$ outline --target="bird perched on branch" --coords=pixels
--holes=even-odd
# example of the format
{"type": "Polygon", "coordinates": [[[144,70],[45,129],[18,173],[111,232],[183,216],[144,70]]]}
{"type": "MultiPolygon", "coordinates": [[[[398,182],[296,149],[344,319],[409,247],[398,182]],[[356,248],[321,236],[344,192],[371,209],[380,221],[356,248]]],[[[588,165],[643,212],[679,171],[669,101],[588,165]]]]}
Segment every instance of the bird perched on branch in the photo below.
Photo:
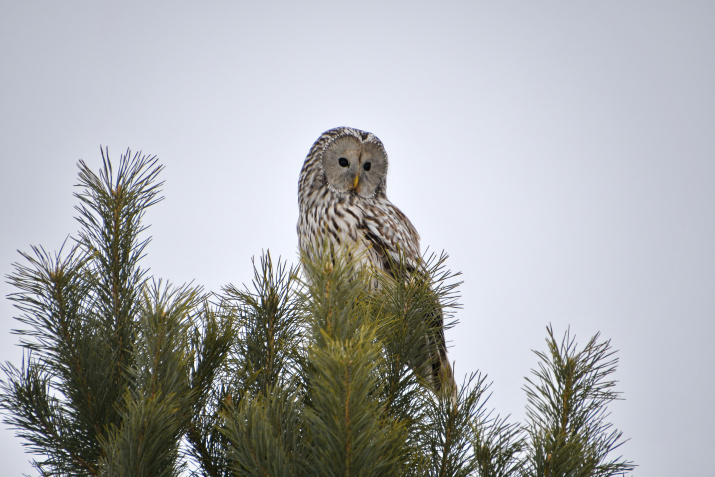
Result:
{"type": "MultiPolygon", "coordinates": [[[[371,133],[348,127],[340,127],[324,132],[313,145],[302,167],[299,183],[299,210],[298,233],[300,250],[307,254],[321,247],[327,240],[330,245],[348,250],[365,265],[373,266],[397,279],[396,265],[401,263],[400,253],[409,269],[420,271],[420,236],[410,221],[386,196],[386,182],[388,159],[383,143],[371,133]]],[[[422,339],[425,363],[414,365],[438,393],[446,384],[455,392],[456,388],[448,359],[444,335],[442,309],[438,306],[427,316],[429,333],[422,339]]]]}

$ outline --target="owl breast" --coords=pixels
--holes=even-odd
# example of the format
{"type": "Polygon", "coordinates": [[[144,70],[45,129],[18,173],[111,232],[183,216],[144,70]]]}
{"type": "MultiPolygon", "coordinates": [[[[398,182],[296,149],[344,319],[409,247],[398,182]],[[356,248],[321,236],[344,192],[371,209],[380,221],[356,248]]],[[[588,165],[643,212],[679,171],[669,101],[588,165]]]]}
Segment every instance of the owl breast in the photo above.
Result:
{"type": "Polygon", "coordinates": [[[379,263],[379,257],[382,251],[376,250],[373,243],[366,239],[366,215],[365,211],[358,202],[364,202],[366,199],[358,199],[352,195],[339,196],[326,189],[326,193],[319,200],[302,210],[298,224],[299,246],[302,251],[309,254],[313,250],[324,246],[347,253],[350,259],[354,259],[362,266],[379,263]]]}

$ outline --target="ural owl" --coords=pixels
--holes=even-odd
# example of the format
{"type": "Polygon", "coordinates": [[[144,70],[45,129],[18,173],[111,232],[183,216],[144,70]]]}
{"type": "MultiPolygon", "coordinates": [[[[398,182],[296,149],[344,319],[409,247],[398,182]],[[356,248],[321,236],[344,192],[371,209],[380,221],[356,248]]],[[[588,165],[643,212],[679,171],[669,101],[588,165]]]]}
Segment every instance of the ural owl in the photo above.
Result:
{"type": "MultiPolygon", "coordinates": [[[[409,219],[389,201],[386,195],[387,155],[382,143],[374,134],[351,128],[341,127],[324,132],[313,145],[302,167],[299,183],[299,220],[297,226],[300,250],[307,255],[326,241],[333,246],[348,249],[366,265],[373,266],[396,278],[390,267],[399,262],[401,251],[409,268],[418,269],[421,261],[419,235],[409,219]]],[[[425,377],[438,393],[444,383],[448,383],[455,389],[445,343],[441,310],[429,319],[436,332],[424,338],[424,354],[430,362],[419,368],[428,370],[425,377]]]]}

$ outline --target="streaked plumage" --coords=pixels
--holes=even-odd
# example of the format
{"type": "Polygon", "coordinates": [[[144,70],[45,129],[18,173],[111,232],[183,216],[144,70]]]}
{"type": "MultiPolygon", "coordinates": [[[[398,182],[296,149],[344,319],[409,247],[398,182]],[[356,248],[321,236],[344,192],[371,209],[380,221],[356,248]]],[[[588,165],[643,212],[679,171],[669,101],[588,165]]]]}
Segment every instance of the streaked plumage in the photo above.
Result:
{"type": "MultiPolygon", "coordinates": [[[[418,270],[421,257],[419,235],[409,219],[389,201],[386,195],[386,181],[388,158],[382,143],[374,134],[351,128],[341,127],[324,132],[313,145],[304,163],[299,179],[299,216],[298,227],[299,247],[305,254],[320,247],[326,239],[334,246],[350,250],[367,265],[374,266],[391,274],[390,263],[399,262],[399,252],[403,253],[408,266],[418,270]]],[[[451,368],[447,359],[443,328],[443,318],[441,313],[433,318],[438,326],[437,343],[430,344],[430,337],[425,337],[431,359],[431,375],[426,377],[438,391],[443,381],[447,380],[453,384],[451,368]]]]}

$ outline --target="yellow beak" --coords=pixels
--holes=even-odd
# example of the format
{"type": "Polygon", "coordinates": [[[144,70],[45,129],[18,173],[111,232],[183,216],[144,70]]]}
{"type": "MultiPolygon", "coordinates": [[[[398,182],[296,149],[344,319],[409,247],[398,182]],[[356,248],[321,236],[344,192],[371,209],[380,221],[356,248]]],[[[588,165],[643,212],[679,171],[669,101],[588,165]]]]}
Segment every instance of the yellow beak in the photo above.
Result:
{"type": "Polygon", "coordinates": [[[354,183],[354,188],[358,188],[357,187],[359,180],[359,174],[355,176],[354,183]]]}

